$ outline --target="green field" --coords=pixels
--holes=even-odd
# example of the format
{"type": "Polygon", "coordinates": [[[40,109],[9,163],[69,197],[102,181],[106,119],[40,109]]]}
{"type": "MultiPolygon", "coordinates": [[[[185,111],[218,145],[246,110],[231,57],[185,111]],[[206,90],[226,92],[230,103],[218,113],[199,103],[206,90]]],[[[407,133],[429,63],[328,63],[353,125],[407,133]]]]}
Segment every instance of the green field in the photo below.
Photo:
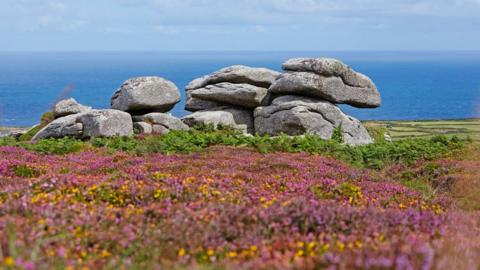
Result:
{"type": "Polygon", "coordinates": [[[468,119],[464,120],[439,120],[417,121],[368,121],[364,123],[368,127],[383,127],[387,129],[389,135],[395,140],[414,137],[430,137],[436,135],[456,136],[460,138],[465,138],[469,137],[476,142],[480,141],[480,119],[468,119]]]}

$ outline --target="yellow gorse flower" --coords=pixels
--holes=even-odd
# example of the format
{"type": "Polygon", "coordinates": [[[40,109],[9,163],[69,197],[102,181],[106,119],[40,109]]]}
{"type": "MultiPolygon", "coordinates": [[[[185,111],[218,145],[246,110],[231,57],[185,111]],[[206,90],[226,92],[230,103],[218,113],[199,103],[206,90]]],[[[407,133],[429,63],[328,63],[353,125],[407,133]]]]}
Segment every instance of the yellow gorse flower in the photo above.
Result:
{"type": "Polygon", "coordinates": [[[111,255],[110,252],[109,252],[106,250],[102,250],[101,255],[101,257],[105,257],[103,258],[108,257],[111,255]]]}
{"type": "Polygon", "coordinates": [[[231,258],[233,258],[237,257],[238,253],[237,255],[237,252],[233,251],[229,252],[228,252],[227,256],[231,258]]]}
{"type": "Polygon", "coordinates": [[[298,250],[295,255],[297,257],[302,257],[304,255],[304,251],[302,250],[298,250]]]}
{"type": "Polygon", "coordinates": [[[181,257],[185,256],[186,254],[186,250],[183,248],[182,248],[178,250],[178,256],[181,257]]]}
{"type": "Polygon", "coordinates": [[[11,267],[15,265],[15,261],[12,257],[8,256],[9,257],[5,257],[3,262],[4,264],[5,265],[11,267]]]}

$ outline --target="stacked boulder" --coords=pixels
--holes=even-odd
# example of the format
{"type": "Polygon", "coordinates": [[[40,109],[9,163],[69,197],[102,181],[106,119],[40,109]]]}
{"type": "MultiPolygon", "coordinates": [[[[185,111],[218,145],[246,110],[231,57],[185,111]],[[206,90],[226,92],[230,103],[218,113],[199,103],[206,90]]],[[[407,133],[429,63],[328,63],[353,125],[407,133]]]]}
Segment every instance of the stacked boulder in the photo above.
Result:
{"type": "Polygon", "coordinates": [[[53,107],[53,113],[56,119],[44,127],[34,136],[33,140],[52,138],[73,137],[82,139],[96,137],[132,136],[135,131],[141,134],[164,134],[172,130],[186,129],[189,127],[179,119],[165,113],[171,110],[180,100],[180,94],[178,88],[171,82],[159,77],[140,77],[127,80],[113,95],[111,101],[111,109],[101,110],[96,110],[80,104],[73,98],[60,101],[53,107]]]}
{"type": "Polygon", "coordinates": [[[329,101],[335,104],[348,104],[355,107],[364,108],[375,108],[381,106],[381,100],[379,92],[373,82],[366,76],[353,70],[345,64],[336,59],[326,58],[295,58],[287,61],[283,64],[283,68],[286,72],[281,75],[270,88],[271,92],[277,94],[287,94],[302,95],[329,101]]]}
{"type": "Polygon", "coordinates": [[[366,76],[356,72],[340,61],[328,58],[295,58],[285,62],[283,66],[285,72],[281,74],[272,70],[242,66],[232,66],[192,81],[186,88],[187,100],[185,109],[195,112],[183,118],[184,122],[190,126],[197,124],[209,124],[231,126],[252,134],[269,135],[275,136],[281,134],[294,135],[315,134],[325,139],[330,139],[337,128],[341,129],[344,142],[351,145],[367,144],[373,141],[359,120],[347,115],[340,110],[335,104],[347,104],[361,108],[374,108],[380,106],[381,102],[380,95],[374,83],[366,76]]]}
{"type": "Polygon", "coordinates": [[[187,99],[185,109],[194,113],[185,117],[182,119],[187,125],[192,126],[203,124],[211,124],[215,126],[230,126],[248,133],[254,133],[254,127],[253,110],[257,107],[270,104],[270,95],[268,89],[280,74],[278,72],[264,68],[256,68],[245,66],[237,65],[222,69],[213,73],[194,80],[187,85],[186,90],[187,99]]]}
{"type": "Polygon", "coordinates": [[[181,130],[188,129],[188,126],[179,119],[167,114],[180,100],[180,92],[174,83],[163,78],[159,77],[140,77],[127,80],[113,95],[111,101],[111,108],[127,112],[132,115],[134,129],[137,134],[165,134],[172,130],[181,130]]]}
{"type": "Polygon", "coordinates": [[[255,108],[255,131],[259,134],[276,135],[282,133],[290,135],[315,134],[325,139],[330,139],[336,128],[340,128],[344,142],[350,145],[368,144],[373,141],[360,121],[342,112],[335,104],[346,104],[361,108],[374,108],[380,106],[381,102],[380,94],[372,81],[366,76],[356,72],[343,63],[335,59],[325,58],[295,58],[285,62],[283,66],[285,73],[279,76],[269,89],[270,93],[276,97],[269,106],[255,108]]]}
{"type": "Polygon", "coordinates": [[[130,115],[124,112],[116,110],[95,110],[91,108],[80,104],[75,99],[71,98],[56,103],[53,109],[55,120],[51,122],[43,128],[34,136],[32,140],[36,140],[48,138],[54,138],[71,137],[80,138],[101,137],[124,136],[128,136],[132,135],[132,121],[130,115]]]}

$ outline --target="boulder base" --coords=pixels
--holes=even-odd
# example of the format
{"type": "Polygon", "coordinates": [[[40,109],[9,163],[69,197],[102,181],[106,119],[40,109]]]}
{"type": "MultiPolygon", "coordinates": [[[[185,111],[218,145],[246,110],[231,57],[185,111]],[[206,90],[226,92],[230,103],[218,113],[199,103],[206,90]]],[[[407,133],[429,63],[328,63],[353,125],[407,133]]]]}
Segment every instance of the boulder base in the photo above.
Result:
{"type": "Polygon", "coordinates": [[[95,110],[80,115],[79,120],[83,125],[83,137],[102,137],[125,136],[129,136],[133,135],[133,124],[130,114],[117,110],[95,110]]]}
{"type": "Polygon", "coordinates": [[[50,123],[35,135],[32,140],[36,140],[50,138],[74,137],[79,138],[102,137],[125,136],[131,136],[133,133],[133,125],[131,117],[128,113],[116,110],[94,110],[84,113],[74,114],[59,118],[50,123]]]}
{"type": "Polygon", "coordinates": [[[208,125],[210,124],[216,127],[221,126],[225,127],[229,127],[240,130],[245,133],[249,132],[253,132],[253,117],[251,111],[239,108],[225,106],[206,111],[199,111],[187,116],[181,119],[183,122],[189,126],[192,127],[196,125],[208,125]]]}
{"type": "Polygon", "coordinates": [[[75,114],[59,118],[53,121],[39,131],[31,140],[37,140],[49,138],[60,138],[69,136],[70,137],[81,138],[83,131],[83,124],[77,120],[80,114],[75,114]]]}
{"type": "Polygon", "coordinates": [[[153,128],[151,124],[150,123],[142,122],[135,122],[133,123],[134,133],[139,134],[152,134],[153,132],[153,128]]]}
{"type": "Polygon", "coordinates": [[[319,136],[324,139],[331,139],[335,128],[341,127],[344,142],[350,145],[355,145],[368,144],[373,142],[368,133],[359,120],[346,115],[337,107],[329,102],[298,96],[282,96],[274,100],[270,106],[257,108],[254,113],[255,121],[255,131],[261,135],[275,135],[284,134],[291,135],[314,134],[319,136]]]}
{"type": "Polygon", "coordinates": [[[152,113],[141,116],[134,116],[133,119],[136,123],[137,129],[139,131],[145,131],[139,134],[148,134],[152,133],[157,134],[165,134],[172,130],[187,130],[189,127],[178,118],[172,116],[167,114],[161,113],[152,113]],[[147,124],[150,127],[146,127],[147,124]]]}

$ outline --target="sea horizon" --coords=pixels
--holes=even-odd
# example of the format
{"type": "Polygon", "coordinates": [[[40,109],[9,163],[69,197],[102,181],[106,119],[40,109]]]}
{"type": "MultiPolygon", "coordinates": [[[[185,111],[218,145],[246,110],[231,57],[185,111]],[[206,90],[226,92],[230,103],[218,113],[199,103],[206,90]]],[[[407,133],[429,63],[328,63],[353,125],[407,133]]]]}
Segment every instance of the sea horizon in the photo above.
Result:
{"type": "Polygon", "coordinates": [[[281,62],[294,57],[331,57],[340,59],[357,71],[368,75],[376,84],[382,96],[383,104],[379,109],[358,109],[344,105],[340,106],[345,112],[361,120],[425,120],[448,119],[471,119],[480,118],[480,50],[430,51],[361,51],[287,51],[244,50],[246,51],[30,51],[0,51],[0,60],[3,64],[0,68],[0,126],[18,127],[31,126],[38,122],[41,114],[46,111],[59,99],[72,96],[83,104],[101,109],[109,107],[111,95],[124,81],[132,77],[143,76],[161,76],[174,82],[182,94],[182,101],[172,110],[172,114],[179,117],[189,114],[183,108],[185,102],[184,87],[189,81],[227,66],[237,64],[269,68],[281,71],[281,62]],[[73,89],[68,94],[64,93],[66,88],[73,89]]]}

